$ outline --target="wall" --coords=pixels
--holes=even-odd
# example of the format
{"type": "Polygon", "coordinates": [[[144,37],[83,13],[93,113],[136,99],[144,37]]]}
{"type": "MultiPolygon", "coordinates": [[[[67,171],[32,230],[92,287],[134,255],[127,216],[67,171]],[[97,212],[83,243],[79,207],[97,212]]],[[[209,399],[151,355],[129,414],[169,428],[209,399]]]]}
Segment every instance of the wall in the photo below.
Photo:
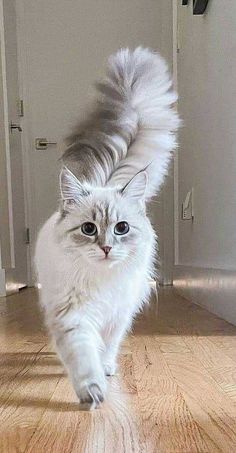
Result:
{"type": "Polygon", "coordinates": [[[235,23],[236,19],[236,2],[215,0],[209,2],[206,14],[198,17],[192,15],[192,2],[186,7],[179,6],[179,42],[180,50],[178,56],[178,83],[180,99],[179,108],[184,124],[180,136],[180,144],[178,168],[179,178],[179,216],[178,220],[179,240],[179,260],[176,272],[175,284],[184,294],[230,320],[236,320],[236,304],[232,305],[232,298],[228,297],[224,274],[231,271],[228,281],[232,281],[232,271],[236,273],[236,151],[236,85],[235,81],[236,65],[235,55],[236,49],[235,23]],[[194,222],[181,220],[181,204],[187,193],[194,186],[194,222]],[[209,303],[208,296],[210,289],[215,298],[215,303],[209,303]]]}

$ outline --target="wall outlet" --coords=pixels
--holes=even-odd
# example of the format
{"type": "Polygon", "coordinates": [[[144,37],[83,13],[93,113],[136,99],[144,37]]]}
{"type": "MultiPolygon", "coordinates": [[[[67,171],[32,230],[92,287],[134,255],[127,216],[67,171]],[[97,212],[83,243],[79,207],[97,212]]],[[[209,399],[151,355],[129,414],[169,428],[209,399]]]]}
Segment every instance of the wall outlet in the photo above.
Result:
{"type": "Polygon", "coordinates": [[[193,194],[194,192],[193,187],[187,194],[185,199],[183,203],[182,204],[182,220],[192,220],[193,222],[194,216],[194,199],[193,194]]]}

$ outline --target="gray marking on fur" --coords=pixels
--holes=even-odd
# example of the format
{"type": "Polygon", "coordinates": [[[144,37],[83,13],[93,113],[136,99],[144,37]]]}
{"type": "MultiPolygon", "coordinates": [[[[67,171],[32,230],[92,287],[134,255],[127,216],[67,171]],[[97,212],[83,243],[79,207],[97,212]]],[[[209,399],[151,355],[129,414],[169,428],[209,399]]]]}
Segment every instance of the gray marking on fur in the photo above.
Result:
{"type": "Polygon", "coordinates": [[[71,303],[71,296],[70,296],[67,304],[59,309],[56,313],[56,317],[62,317],[67,314],[70,309],[72,304],[71,303]]]}
{"type": "Polygon", "coordinates": [[[71,232],[75,231],[81,227],[81,225],[77,225],[79,226],[76,226],[68,230],[67,233],[71,233],[71,232]]]}
{"type": "Polygon", "coordinates": [[[65,330],[64,331],[63,333],[65,334],[70,333],[75,330],[76,330],[80,327],[78,323],[77,325],[74,326],[65,330]]]}

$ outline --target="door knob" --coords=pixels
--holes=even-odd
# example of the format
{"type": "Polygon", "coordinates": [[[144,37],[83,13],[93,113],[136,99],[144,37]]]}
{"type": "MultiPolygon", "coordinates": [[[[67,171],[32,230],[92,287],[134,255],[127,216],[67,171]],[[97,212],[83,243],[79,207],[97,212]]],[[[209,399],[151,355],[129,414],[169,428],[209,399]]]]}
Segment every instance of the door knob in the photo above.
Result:
{"type": "Polygon", "coordinates": [[[45,150],[47,149],[49,145],[56,145],[57,143],[58,142],[53,142],[49,141],[45,138],[36,138],[35,141],[35,148],[38,150],[45,150]]]}
{"type": "Polygon", "coordinates": [[[12,122],[10,124],[10,130],[12,134],[13,130],[17,129],[19,132],[22,132],[22,129],[20,125],[18,124],[16,124],[12,122]]]}

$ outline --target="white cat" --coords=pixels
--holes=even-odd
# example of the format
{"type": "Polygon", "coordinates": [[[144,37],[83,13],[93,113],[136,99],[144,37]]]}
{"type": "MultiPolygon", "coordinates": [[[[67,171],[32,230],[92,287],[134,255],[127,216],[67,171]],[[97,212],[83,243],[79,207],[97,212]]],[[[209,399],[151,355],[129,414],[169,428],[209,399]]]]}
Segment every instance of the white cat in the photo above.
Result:
{"type": "Polygon", "coordinates": [[[94,111],[86,122],[78,127],[70,140],[69,146],[63,157],[64,165],[60,174],[61,206],[44,225],[39,234],[36,249],[36,264],[41,290],[40,298],[48,328],[55,341],[58,353],[67,370],[80,401],[97,406],[104,400],[107,386],[106,375],[114,375],[120,342],[132,323],[132,319],[148,299],[150,290],[149,280],[154,276],[155,234],[145,212],[145,202],[157,192],[164,179],[172,151],[175,147],[175,133],[180,121],[172,106],[177,96],[171,89],[171,83],[165,63],[160,56],[147,49],[138,48],[132,52],[128,49],[122,50],[110,58],[105,82],[99,85],[100,98],[94,111]]]}

